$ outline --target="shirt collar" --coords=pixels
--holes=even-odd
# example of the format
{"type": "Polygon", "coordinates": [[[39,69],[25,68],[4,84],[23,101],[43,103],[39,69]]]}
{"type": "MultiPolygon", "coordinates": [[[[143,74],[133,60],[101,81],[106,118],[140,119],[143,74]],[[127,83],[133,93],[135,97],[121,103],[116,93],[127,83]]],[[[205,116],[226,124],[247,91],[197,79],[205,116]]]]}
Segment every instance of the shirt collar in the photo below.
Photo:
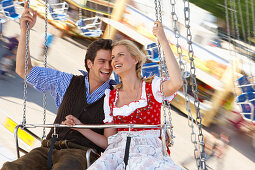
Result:
{"type": "Polygon", "coordinates": [[[85,77],[89,75],[88,74],[87,72],[83,70],[79,70],[85,77]]]}
{"type": "MultiPolygon", "coordinates": [[[[107,80],[105,83],[108,83],[110,85],[117,85],[116,81],[112,79],[107,80]]],[[[88,82],[88,72],[87,72],[83,70],[78,70],[86,77],[85,81],[87,78],[87,84],[88,82]]]]}

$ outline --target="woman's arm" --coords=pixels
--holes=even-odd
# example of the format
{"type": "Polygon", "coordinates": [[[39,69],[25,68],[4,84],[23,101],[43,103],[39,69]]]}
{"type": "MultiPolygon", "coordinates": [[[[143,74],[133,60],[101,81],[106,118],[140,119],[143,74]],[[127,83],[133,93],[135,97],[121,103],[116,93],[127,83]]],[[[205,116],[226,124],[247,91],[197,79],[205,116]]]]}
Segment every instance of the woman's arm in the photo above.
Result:
{"type": "MultiPolygon", "coordinates": [[[[100,147],[104,149],[106,149],[108,145],[108,141],[107,139],[108,137],[117,133],[116,129],[112,128],[108,128],[104,129],[104,135],[99,134],[95,132],[90,129],[85,129],[73,128],[73,129],[78,131],[79,132],[84,136],[94,143],[100,147]]],[[[61,123],[67,125],[71,127],[75,125],[82,125],[82,123],[77,118],[72,115],[68,115],[67,117],[66,115],[66,120],[61,123]]]]}
{"type": "Polygon", "coordinates": [[[172,51],[168,41],[165,34],[162,24],[158,21],[156,21],[153,30],[153,34],[157,37],[160,44],[163,50],[165,55],[165,59],[168,71],[170,78],[171,79],[164,82],[163,83],[163,92],[165,96],[170,96],[174,94],[180,87],[181,89],[182,83],[181,71],[179,68],[178,64],[172,51]]]}

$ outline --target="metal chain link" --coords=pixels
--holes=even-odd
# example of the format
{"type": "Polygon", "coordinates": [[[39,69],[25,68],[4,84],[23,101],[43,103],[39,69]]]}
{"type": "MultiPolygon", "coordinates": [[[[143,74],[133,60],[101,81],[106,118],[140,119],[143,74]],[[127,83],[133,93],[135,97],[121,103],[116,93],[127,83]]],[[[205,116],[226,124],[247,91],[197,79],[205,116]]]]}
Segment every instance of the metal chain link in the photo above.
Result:
{"type": "Polygon", "coordinates": [[[156,21],[160,20],[159,19],[158,8],[158,0],[154,0],[155,8],[155,13],[156,21]]]}
{"type": "MultiPolygon", "coordinates": [[[[233,4],[232,0],[230,0],[230,5],[231,11],[230,16],[231,14],[231,30],[235,30],[234,14],[233,5],[233,4]]],[[[235,35],[233,36],[236,37],[236,33],[235,32],[231,34],[235,35]]]]}
{"type": "MultiPolygon", "coordinates": [[[[250,14],[249,5],[250,5],[248,0],[246,0],[245,5],[246,3],[246,16],[247,32],[247,41],[249,45],[249,48],[252,49],[250,38],[251,38],[251,34],[250,23],[250,19],[249,12],[250,14]]],[[[252,61],[252,58],[251,51],[249,50],[247,50],[247,54],[252,61]]],[[[252,64],[249,64],[249,70],[251,74],[252,77],[253,72],[252,74],[253,67],[252,69],[252,64]]]]}
{"type": "MultiPolygon", "coordinates": [[[[231,0],[232,4],[232,7],[234,11],[234,17],[235,27],[236,37],[239,42],[240,40],[240,33],[238,19],[237,14],[236,1],[235,0],[231,0]]],[[[241,73],[243,69],[244,70],[243,62],[242,61],[241,68],[241,73]]],[[[238,56],[236,55],[237,51],[235,49],[235,56],[238,56]]],[[[237,42],[236,45],[237,46],[239,46],[237,42]]]]}
{"type": "MultiPolygon", "coordinates": [[[[252,28],[253,32],[252,36],[254,37],[255,31],[255,19],[254,6],[254,2],[255,1],[251,0],[251,10],[252,16],[252,20],[253,30],[252,28]]],[[[251,70],[251,75],[253,78],[253,73],[251,70]]],[[[254,81],[253,80],[253,82],[254,82],[254,81]]]]}
{"type": "MultiPolygon", "coordinates": [[[[26,123],[26,110],[27,94],[27,76],[28,68],[29,48],[29,38],[30,34],[29,29],[30,29],[29,22],[27,22],[26,29],[26,46],[25,61],[25,70],[24,85],[24,89],[23,104],[23,115],[22,126],[24,127],[26,123]]],[[[29,7],[30,1],[28,0],[28,9],[29,7]]]]}
{"type": "MultiPolygon", "coordinates": [[[[174,31],[176,40],[176,45],[177,51],[179,58],[179,65],[182,73],[183,89],[183,93],[185,97],[185,103],[186,109],[188,113],[188,126],[191,127],[192,132],[191,133],[191,137],[194,136],[196,136],[194,129],[193,117],[191,113],[190,100],[188,93],[188,79],[187,81],[188,76],[187,74],[186,67],[185,63],[183,59],[183,52],[182,48],[179,43],[179,39],[180,35],[178,27],[177,28],[178,17],[176,14],[175,10],[176,2],[175,0],[170,0],[170,1],[172,8],[171,12],[174,28],[173,27],[174,31]]],[[[196,145],[197,141],[195,140],[194,142],[193,138],[191,138],[195,148],[195,151],[197,151],[197,147],[196,145]]]]}
{"type": "Polygon", "coordinates": [[[246,0],[245,5],[246,3],[246,17],[247,31],[247,38],[248,36],[247,40],[251,48],[251,41],[249,39],[251,36],[250,32],[251,34],[250,25],[249,10],[249,5],[248,0],[246,0]]]}
{"type": "Polygon", "coordinates": [[[188,55],[190,62],[190,74],[192,90],[194,98],[194,105],[196,113],[196,123],[198,127],[198,132],[197,139],[198,137],[198,142],[196,141],[196,137],[195,133],[191,133],[191,140],[194,144],[195,147],[194,152],[194,156],[196,160],[198,170],[199,169],[207,169],[206,164],[206,155],[204,149],[204,136],[202,132],[202,118],[199,107],[200,103],[198,96],[197,83],[196,78],[196,74],[195,76],[196,70],[194,60],[194,53],[192,45],[192,36],[190,28],[190,7],[189,0],[183,0],[184,2],[184,12],[185,22],[185,26],[187,30],[187,35],[188,51],[188,55]],[[199,148],[196,147],[197,144],[199,148]]]}
{"type": "MultiPolygon", "coordinates": [[[[165,135],[165,133],[167,133],[169,138],[170,138],[169,141],[170,142],[169,144],[170,148],[174,144],[173,137],[174,139],[173,130],[171,111],[171,107],[169,103],[168,105],[165,100],[165,95],[162,93],[162,101],[164,117],[164,123],[165,125],[163,129],[163,135],[165,135]],[[170,125],[169,132],[170,130],[170,134],[168,133],[166,124],[168,124],[170,125]],[[167,122],[166,113],[166,107],[168,110],[168,120],[167,122]]],[[[166,66],[165,62],[164,53],[162,50],[161,46],[158,40],[157,41],[159,52],[160,70],[160,74],[161,82],[162,82],[164,81],[163,77],[167,77],[168,76],[168,72],[166,70],[166,66]]],[[[162,24],[161,6],[160,0],[155,0],[155,4],[156,20],[160,21],[162,24]]],[[[163,84],[161,83],[161,88],[163,93],[163,84]]],[[[165,139],[162,138],[162,141],[165,142],[165,139]]],[[[162,136],[164,137],[166,136],[162,136]]]]}
{"type": "MultiPolygon", "coordinates": [[[[229,45],[229,52],[230,56],[236,56],[236,53],[233,53],[233,50],[231,48],[231,39],[230,35],[231,37],[230,30],[229,16],[228,7],[228,0],[224,0],[225,8],[226,23],[227,29],[227,37],[229,45]]],[[[230,62],[231,60],[232,68],[232,78],[234,90],[234,95],[237,96],[236,92],[235,83],[234,85],[235,79],[235,68],[234,68],[236,60],[235,62],[235,58],[237,57],[231,57],[230,62]]]]}
{"type": "Polygon", "coordinates": [[[241,24],[241,28],[244,41],[246,41],[246,37],[245,34],[246,36],[244,25],[242,11],[240,0],[238,0],[238,4],[239,14],[241,24]]]}
{"type": "Polygon", "coordinates": [[[187,79],[188,77],[185,65],[183,58],[182,51],[182,49],[179,43],[179,40],[180,34],[177,27],[178,18],[175,12],[175,7],[176,3],[175,0],[170,0],[170,2],[172,6],[172,10],[171,15],[172,13],[172,18],[174,26],[175,38],[176,36],[177,43],[176,41],[177,52],[179,56],[179,60],[180,68],[182,73],[183,87],[183,93],[185,96],[185,103],[186,109],[188,113],[188,125],[191,129],[191,140],[194,145],[194,155],[198,155],[197,143],[196,138],[196,134],[194,128],[194,121],[191,111],[190,99],[187,90],[188,92],[188,81],[187,79]]]}
{"type": "MultiPolygon", "coordinates": [[[[243,18],[241,4],[240,0],[238,0],[237,5],[238,5],[239,15],[240,20],[241,24],[241,29],[243,36],[244,42],[247,42],[248,40],[246,36],[244,23],[243,18]]],[[[250,26],[249,23],[249,16],[247,16],[247,22],[246,20],[248,31],[250,26]]],[[[252,60],[253,59],[252,56],[249,55],[249,50],[247,50],[247,57],[252,60]]],[[[247,9],[246,14],[250,15],[249,14],[249,11],[248,4],[246,4],[246,11],[247,9]]],[[[248,32],[248,38],[249,36],[249,30],[248,32]]],[[[247,3],[249,2],[247,1],[246,1],[247,3]]],[[[250,68],[251,70],[253,69],[251,68],[250,68]]],[[[240,36],[239,39],[240,41],[240,36]]]]}
{"type": "Polygon", "coordinates": [[[79,8],[79,18],[78,16],[79,20],[82,20],[83,19],[82,14],[82,10],[83,9],[79,8]]]}
{"type": "Polygon", "coordinates": [[[180,34],[178,30],[177,24],[178,20],[178,16],[176,14],[175,9],[176,1],[174,0],[170,0],[171,6],[172,6],[172,10],[171,13],[174,27],[174,31],[176,40],[176,45],[177,51],[179,58],[179,63],[182,74],[183,86],[183,93],[185,97],[185,103],[186,109],[188,113],[188,125],[191,129],[191,140],[194,145],[194,155],[199,155],[197,154],[198,150],[197,147],[196,134],[194,128],[194,121],[193,117],[191,113],[191,108],[190,99],[188,93],[188,81],[187,79],[188,77],[185,64],[183,59],[183,55],[182,52],[183,52],[182,48],[179,43],[179,40],[180,34]]]}
{"type": "MultiPolygon", "coordinates": [[[[44,60],[44,66],[46,69],[47,65],[47,48],[48,50],[47,44],[47,40],[48,24],[48,0],[45,0],[45,38],[44,49],[45,47],[44,53],[45,51],[44,60]]],[[[46,124],[46,107],[47,103],[46,98],[46,93],[43,93],[43,124],[46,124]]],[[[42,139],[45,139],[46,137],[46,131],[44,126],[43,131],[42,139]]]]}
{"type": "MultiPolygon", "coordinates": [[[[235,19],[235,14],[233,13],[236,13],[236,10],[234,10],[234,4],[233,0],[230,0],[230,7],[231,13],[230,11],[231,19],[231,29],[234,30],[235,30],[236,26],[235,19]]],[[[232,43],[233,46],[231,50],[230,51],[230,56],[236,56],[231,58],[234,58],[231,60],[233,65],[233,67],[236,61],[233,60],[236,58],[237,54],[236,50],[234,48],[234,43],[232,43]]],[[[232,81],[234,82],[236,79],[235,71],[233,70],[236,68],[233,68],[232,75],[232,81]]],[[[236,85],[234,84],[234,95],[237,96],[236,87],[235,87],[236,85]]],[[[240,36],[238,35],[237,36],[236,30],[233,34],[235,38],[238,37],[240,36]]],[[[229,43],[231,43],[230,34],[229,32],[229,43]]],[[[237,31],[238,33],[239,34],[239,31],[237,31]]],[[[230,25],[229,28],[230,30],[230,25]]],[[[228,21],[228,18],[227,19],[228,21]]]]}
{"type": "Polygon", "coordinates": [[[240,37],[238,23],[237,14],[236,5],[236,1],[234,0],[230,0],[232,1],[232,5],[234,12],[235,27],[236,31],[236,36],[238,40],[239,41],[240,41],[240,37]]]}
{"type": "Polygon", "coordinates": [[[110,37],[111,31],[111,23],[110,25],[111,21],[110,6],[110,0],[108,0],[108,3],[107,10],[109,22],[108,27],[108,37],[110,37]]]}
{"type": "Polygon", "coordinates": [[[254,0],[251,0],[251,8],[252,18],[253,32],[253,36],[254,38],[255,30],[255,19],[254,6],[254,0]]]}

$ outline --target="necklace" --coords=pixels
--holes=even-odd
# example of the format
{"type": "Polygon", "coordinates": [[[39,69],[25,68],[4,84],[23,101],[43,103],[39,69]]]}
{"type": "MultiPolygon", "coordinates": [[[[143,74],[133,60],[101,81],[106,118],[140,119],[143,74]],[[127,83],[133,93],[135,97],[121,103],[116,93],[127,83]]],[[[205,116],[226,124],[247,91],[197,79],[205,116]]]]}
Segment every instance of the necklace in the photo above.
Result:
{"type": "MultiPolygon", "coordinates": [[[[136,89],[132,92],[131,93],[125,92],[125,98],[128,98],[129,100],[129,102],[136,101],[138,101],[140,98],[139,94],[140,96],[141,93],[141,86],[142,82],[140,80],[139,82],[136,89]],[[133,93],[136,93],[135,98],[133,97],[132,96],[133,93]]],[[[120,91],[118,89],[118,99],[120,96],[119,95],[120,91]]]]}
{"type": "Polygon", "coordinates": [[[139,96],[140,98],[139,94],[141,94],[140,89],[141,91],[141,87],[139,86],[141,86],[141,82],[139,80],[138,88],[136,92],[137,93],[136,96],[135,101],[137,101],[141,98],[138,99],[139,96]]]}

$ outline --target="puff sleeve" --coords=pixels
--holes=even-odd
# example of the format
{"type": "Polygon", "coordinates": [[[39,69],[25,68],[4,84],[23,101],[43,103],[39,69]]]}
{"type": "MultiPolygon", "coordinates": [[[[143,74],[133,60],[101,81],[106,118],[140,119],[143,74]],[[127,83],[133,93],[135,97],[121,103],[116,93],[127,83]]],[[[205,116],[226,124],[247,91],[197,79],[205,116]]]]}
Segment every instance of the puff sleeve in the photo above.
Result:
{"type": "MultiPolygon", "coordinates": [[[[160,103],[162,103],[162,96],[161,85],[162,81],[161,81],[160,77],[155,76],[153,80],[152,81],[152,91],[155,99],[160,103]]],[[[174,93],[174,94],[170,96],[166,96],[165,99],[166,100],[170,102],[174,99],[177,94],[177,92],[174,93]]],[[[164,79],[167,80],[171,78],[166,78],[168,79],[164,79]]]]}
{"type": "Polygon", "coordinates": [[[111,116],[111,112],[109,104],[110,90],[111,89],[106,89],[105,91],[104,106],[104,110],[105,116],[104,123],[111,123],[113,120],[113,116],[111,116]]]}

